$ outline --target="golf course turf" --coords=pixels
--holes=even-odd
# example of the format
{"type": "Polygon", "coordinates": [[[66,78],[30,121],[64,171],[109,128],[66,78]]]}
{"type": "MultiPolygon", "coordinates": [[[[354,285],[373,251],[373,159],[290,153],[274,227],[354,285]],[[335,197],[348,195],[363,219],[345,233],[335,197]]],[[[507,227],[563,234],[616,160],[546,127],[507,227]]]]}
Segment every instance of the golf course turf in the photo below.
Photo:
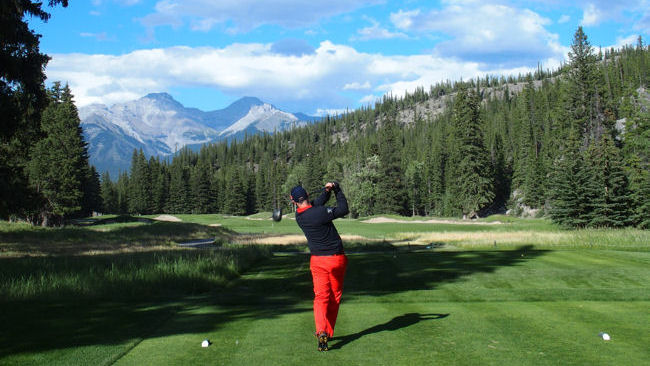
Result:
{"type": "MultiPolygon", "coordinates": [[[[385,246],[365,250],[351,245],[343,300],[330,352],[317,352],[311,308],[312,293],[307,254],[300,252],[279,252],[253,262],[241,276],[191,296],[139,298],[132,296],[110,300],[88,296],[68,296],[50,302],[33,298],[1,302],[0,364],[68,364],[170,365],[205,364],[230,365],[429,365],[644,365],[650,357],[648,329],[650,316],[650,251],[644,249],[537,248],[531,245],[475,249],[433,248],[425,246],[385,246]],[[598,333],[607,332],[612,340],[604,341],[598,333]],[[200,346],[205,338],[213,343],[205,349],[200,346]]],[[[5,264],[23,258],[0,258],[5,264]]]]}

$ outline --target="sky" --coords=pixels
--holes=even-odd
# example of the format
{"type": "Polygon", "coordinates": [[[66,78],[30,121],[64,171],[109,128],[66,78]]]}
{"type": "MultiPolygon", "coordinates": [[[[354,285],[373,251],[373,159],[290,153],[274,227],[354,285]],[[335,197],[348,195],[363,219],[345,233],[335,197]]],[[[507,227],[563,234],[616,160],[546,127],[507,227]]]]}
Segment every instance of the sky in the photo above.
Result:
{"type": "Polygon", "coordinates": [[[650,32],[650,0],[527,0],[442,0],[438,1],[328,0],[70,0],[68,7],[45,8],[53,15],[48,22],[30,18],[29,25],[41,36],[41,51],[52,57],[46,69],[47,82],[59,81],[69,84],[79,107],[95,103],[110,105],[139,98],[149,93],[167,92],[184,105],[207,111],[224,108],[241,97],[254,96],[283,110],[318,115],[334,114],[372,104],[384,94],[401,95],[405,92],[446,81],[464,80],[487,75],[515,75],[535,70],[540,64],[545,69],[553,69],[565,62],[576,29],[581,25],[594,49],[635,45],[640,34],[646,43],[650,32]]]}

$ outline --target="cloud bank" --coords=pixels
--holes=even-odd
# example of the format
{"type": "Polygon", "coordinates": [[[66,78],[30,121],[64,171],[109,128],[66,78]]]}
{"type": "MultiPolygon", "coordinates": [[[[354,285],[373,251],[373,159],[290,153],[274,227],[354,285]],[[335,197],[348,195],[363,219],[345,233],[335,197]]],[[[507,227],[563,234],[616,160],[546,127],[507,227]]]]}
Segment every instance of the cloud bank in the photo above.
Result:
{"type": "Polygon", "coordinates": [[[46,69],[49,80],[58,80],[69,83],[79,106],[95,103],[111,104],[138,98],[150,92],[165,91],[175,87],[208,87],[233,96],[253,95],[288,110],[312,113],[318,110],[352,108],[389,92],[396,95],[445,80],[468,79],[479,75],[529,72],[529,68],[523,67],[486,69],[483,64],[432,55],[391,56],[360,52],[351,47],[325,41],[309,52],[277,52],[277,45],[260,43],[234,44],[223,48],[201,47],[176,47],[141,50],[119,55],[55,54],[46,69]]]}

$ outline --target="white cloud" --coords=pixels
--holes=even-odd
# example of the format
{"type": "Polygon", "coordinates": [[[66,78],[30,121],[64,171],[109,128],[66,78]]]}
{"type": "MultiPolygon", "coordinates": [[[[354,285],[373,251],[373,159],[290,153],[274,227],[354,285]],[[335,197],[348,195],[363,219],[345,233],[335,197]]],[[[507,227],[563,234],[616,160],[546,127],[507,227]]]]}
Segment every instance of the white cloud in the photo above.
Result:
{"type": "Polygon", "coordinates": [[[351,47],[324,40],[314,52],[297,56],[273,52],[271,44],[233,44],[223,48],[199,47],[201,48],[179,47],[140,50],[120,55],[54,54],[45,71],[50,81],[58,80],[69,83],[79,107],[93,103],[111,104],[135,99],[151,92],[167,91],[177,87],[189,88],[193,87],[212,88],[226,94],[235,96],[252,95],[288,110],[309,112],[347,108],[356,108],[359,104],[370,100],[367,91],[377,95],[389,92],[396,96],[419,86],[427,86],[446,80],[467,79],[488,74],[514,74],[533,70],[525,67],[489,69],[477,62],[468,62],[431,55],[390,56],[360,52],[351,47]]]}
{"type": "Polygon", "coordinates": [[[161,0],[156,4],[154,12],[140,19],[143,24],[151,29],[164,25],[170,25],[176,27],[189,21],[192,30],[208,31],[218,24],[232,23],[229,32],[246,32],[266,24],[271,24],[291,28],[303,27],[316,24],[322,19],[346,13],[362,7],[382,2],[379,0],[313,0],[309,1],[297,0],[269,0],[265,1],[249,0],[227,1],[197,0],[161,0]]]}
{"type": "Polygon", "coordinates": [[[608,49],[610,48],[614,48],[616,49],[621,48],[625,46],[632,46],[636,47],[636,46],[638,42],[638,35],[633,34],[626,37],[617,37],[616,42],[615,44],[608,46],[604,47],[608,49]]]}
{"type": "Polygon", "coordinates": [[[413,19],[418,17],[420,13],[419,9],[411,11],[404,11],[400,10],[396,13],[392,13],[390,16],[391,21],[397,28],[406,30],[412,28],[413,24],[413,19]]]}
{"type": "Polygon", "coordinates": [[[591,26],[596,25],[600,23],[602,15],[600,10],[593,4],[588,4],[584,10],[583,17],[581,21],[581,25],[587,26],[591,26]]]}
{"type": "Polygon", "coordinates": [[[570,17],[569,15],[564,14],[558,19],[558,23],[561,24],[563,24],[569,22],[571,18],[570,17]]]}
{"type": "Polygon", "coordinates": [[[560,58],[564,56],[555,51],[560,48],[558,35],[548,31],[545,27],[551,24],[550,20],[528,9],[521,9],[504,5],[474,1],[448,1],[443,9],[427,11],[416,10],[408,11],[401,10],[391,15],[391,20],[396,27],[404,32],[437,36],[443,34],[451,39],[436,44],[435,49],[439,54],[498,65],[531,64],[547,58],[560,58]]]}
{"type": "Polygon", "coordinates": [[[365,105],[371,105],[375,103],[380,97],[375,96],[377,95],[370,94],[363,97],[359,100],[359,103],[365,105]]]}
{"type": "Polygon", "coordinates": [[[114,37],[109,37],[106,32],[95,33],[87,32],[82,32],[81,31],[80,36],[84,38],[94,38],[99,41],[115,40],[114,39],[114,37]]]}
{"type": "Polygon", "coordinates": [[[366,81],[366,82],[362,84],[358,82],[348,83],[343,86],[343,90],[361,90],[368,89],[372,88],[370,82],[366,81]]]}
{"type": "Polygon", "coordinates": [[[351,40],[360,40],[364,41],[369,40],[388,39],[399,38],[407,38],[406,34],[398,32],[391,32],[386,29],[381,27],[379,23],[376,20],[368,18],[368,19],[372,24],[371,26],[360,29],[357,32],[357,36],[351,37],[351,40]]]}
{"type": "Polygon", "coordinates": [[[313,115],[317,117],[334,116],[339,115],[345,113],[349,111],[350,110],[345,108],[337,109],[324,109],[320,108],[316,110],[316,111],[313,115]]]}

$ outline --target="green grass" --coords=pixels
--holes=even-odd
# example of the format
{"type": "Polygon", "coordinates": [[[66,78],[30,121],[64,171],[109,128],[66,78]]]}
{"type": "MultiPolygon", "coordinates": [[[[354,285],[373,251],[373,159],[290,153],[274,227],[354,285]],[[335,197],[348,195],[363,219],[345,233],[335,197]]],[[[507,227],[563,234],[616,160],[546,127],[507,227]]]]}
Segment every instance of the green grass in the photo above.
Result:
{"type": "Polygon", "coordinates": [[[343,305],[331,351],[325,354],[316,352],[316,342],[312,335],[311,292],[307,258],[302,256],[276,256],[237,281],[229,292],[211,295],[182,311],[119,360],[117,365],[168,364],[203,364],[215,362],[231,365],[269,364],[297,365],[302,364],[390,365],[437,364],[513,365],[532,364],[552,365],[643,364],[648,358],[646,326],[650,299],[649,276],[650,253],[592,250],[585,254],[579,251],[539,251],[523,247],[517,250],[499,251],[422,252],[400,253],[395,257],[391,253],[351,254],[343,305]],[[613,341],[605,342],[597,336],[600,331],[609,331],[613,341]],[[205,350],[199,346],[205,337],[214,343],[205,350]]]}
{"type": "Polygon", "coordinates": [[[650,314],[650,239],[647,232],[636,230],[603,230],[561,231],[545,220],[498,219],[503,225],[447,224],[369,224],[347,219],[336,221],[341,233],[387,240],[345,242],[350,259],[339,320],[331,352],[317,353],[313,329],[311,276],[304,245],[278,246],[225,246],[217,250],[173,250],[173,244],[191,238],[216,237],[225,242],[239,233],[290,234],[300,233],[294,220],[273,221],[215,215],[179,215],[183,223],[167,223],[128,218],[88,221],[86,226],[46,229],[0,222],[0,364],[81,364],[156,365],[163,364],[286,365],[303,364],[390,365],[438,364],[483,365],[634,365],[647,363],[650,353],[647,344],[647,321],[650,314]],[[426,240],[432,235],[445,235],[446,241],[432,243],[426,240]],[[603,330],[613,338],[607,343],[597,336],[603,330]],[[208,348],[199,347],[205,337],[214,343],[208,348]],[[137,252],[110,251],[123,248],[139,247],[137,252]],[[95,246],[102,254],[86,255],[95,246]],[[25,257],[32,250],[44,257],[25,257]],[[495,249],[491,240],[495,237],[501,238],[495,249]]]}

